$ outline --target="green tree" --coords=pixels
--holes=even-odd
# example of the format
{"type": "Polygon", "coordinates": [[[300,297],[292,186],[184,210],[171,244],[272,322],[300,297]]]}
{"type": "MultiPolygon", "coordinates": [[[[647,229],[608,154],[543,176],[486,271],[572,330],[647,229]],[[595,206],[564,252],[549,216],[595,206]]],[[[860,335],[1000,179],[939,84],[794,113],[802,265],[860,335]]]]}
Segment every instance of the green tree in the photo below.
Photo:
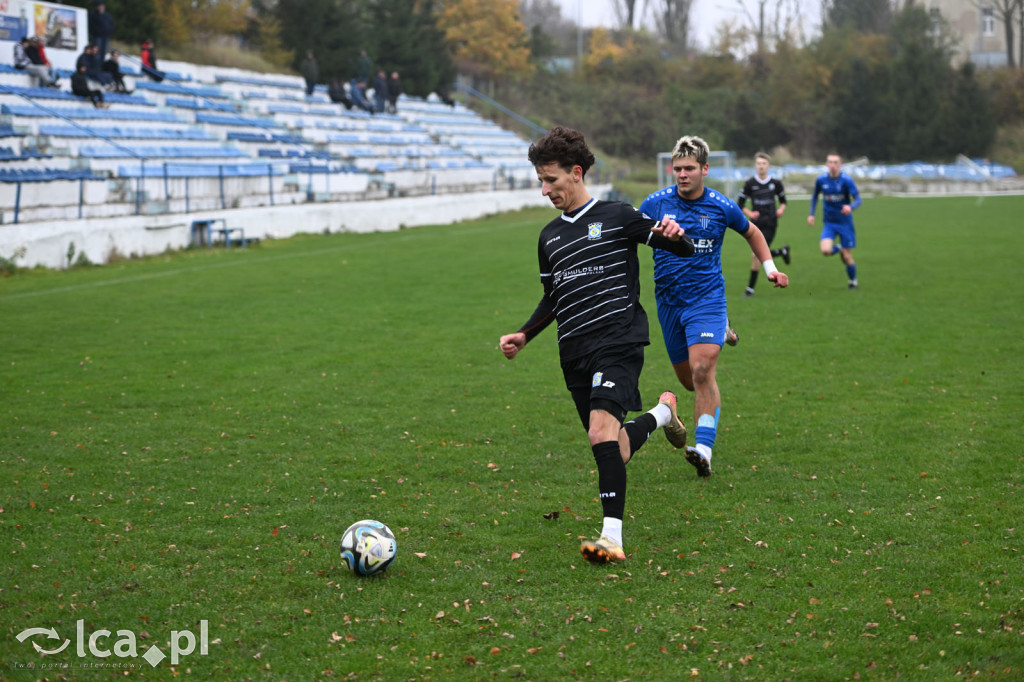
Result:
{"type": "Polygon", "coordinates": [[[949,141],[948,150],[950,155],[960,153],[969,156],[982,156],[986,154],[995,140],[996,126],[988,98],[975,77],[975,68],[971,62],[965,62],[960,68],[953,79],[950,95],[945,101],[941,117],[941,126],[944,138],[949,141]]]}
{"type": "Polygon", "coordinates": [[[892,8],[889,0],[824,0],[822,13],[824,28],[829,29],[845,28],[864,33],[886,33],[892,22],[893,16],[892,8]]]}
{"type": "Polygon", "coordinates": [[[280,39],[285,49],[293,52],[292,68],[297,69],[307,50],[313,50],[319,64],[322,80],[329,80],[336,77],[350,78],[355,72],[355,61],[361,48],[372,49],[364,44],[368,33],[361,11],[363,4],[352,0],[279,0],[269,9],[280,23],[280,39]]]}
{"type": "Polygon", "coordinates": [[[861,57],[856,57],[834,76],[833,97],[830,102],[831,114],[828,119],[832,125],[829,136],[832,147],[846,157],[865,155],[874,160],[882,161],[892,157],[893,115],[890,97],[889,72],[886,63],[874,64],[861,57]]]}
{"type": "Polygon", "coordinates": [[[945,95],[945,85],[950,79],[952,73],[949,63],[949,53],[941,45],[937,45],[930,34],[930,23],[927,15],[921,8],[910,8],[900,13],[893,25],[891,40],[893,53],[889,68],[892,90],[893,112],[893,155],[896,160],[911,160],[915,158],[936,159],[948,154],[948,142],[943,136],[938,115],[945,95]]]}
{"type": "MultiPolygon", "coordinates": [[[[114,39],[120,42],[131,44],[139,44],[148,37],[159,41],[161,38],[156,10],[156,0],[106,0],[106,9],[114,19],[116,24],[114,39]]],[[[94,0],[68,0],[63,4],[92,10],[95,5],[94,0]]]]}
{"type": "Polygon", "coordinates": [[[407,93],[423,96],[445,88],[454,80],[455,70],[444,35],[436,21],[435,3],[427,0],[377,0],[370,5],[368,14],[376,64],[387,72],[399,71],[404,89],[407,93]]]}
{"type": "Polygon", "coordinates": [[[250,17],[250,28],[246,35],[250,44],[267,62],[283,67],[287,67],[294,63],[295,55],[293,50],[286,49],[281,39],[281,21],[274,14],[267,12],[262,12],[250,17]]]}

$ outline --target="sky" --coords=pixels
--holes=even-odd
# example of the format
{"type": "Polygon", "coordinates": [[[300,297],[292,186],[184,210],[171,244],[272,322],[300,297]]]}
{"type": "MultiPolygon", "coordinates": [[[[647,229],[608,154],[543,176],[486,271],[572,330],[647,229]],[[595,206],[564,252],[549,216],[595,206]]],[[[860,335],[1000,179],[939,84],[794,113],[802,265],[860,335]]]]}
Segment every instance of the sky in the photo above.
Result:
{"type": "MultiPolygon", "coordinates": [[[[741,1],[752,12],[756,10],[757,0],[693,0],[691,15],[692,26],[691,35],[696,36],[698,45],[708,46],[707,37],[713,36],[718,25],[723,21],[736,20],[742,22],[746,19],[740,6],[741,1]]],[[[579,11],[580,23],[585,27],[617,25],[614,0],[557,0],[562,9],[562,16],[575,22],[579,11]]],[[[820,10],[820,0],[798,0],[802,10],[815,18],[820,10]]],[[[652,0],[637,0],[645,9],[652,4],[652,0]]]]}

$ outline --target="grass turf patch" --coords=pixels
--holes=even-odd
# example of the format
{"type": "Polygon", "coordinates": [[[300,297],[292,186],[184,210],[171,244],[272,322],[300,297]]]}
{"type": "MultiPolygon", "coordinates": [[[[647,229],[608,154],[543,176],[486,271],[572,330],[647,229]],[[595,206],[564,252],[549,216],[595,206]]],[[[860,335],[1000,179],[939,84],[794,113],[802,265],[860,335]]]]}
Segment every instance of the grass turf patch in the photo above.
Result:
{"type": "MultiPolygon", "coordinates": [[[[1022,514],[1022,291],[1011,256],[1024,198],[868,199],[856,214],[860,289],[848,292],[841,262],[817,254],[817,230],[805,224],[806,202],[793,202],[775,241],[793,246],[790,290],[771,291],[762,277],[754,298],[742,298],[750,256],[743,238],[729,234],[723,254],[732,320],[741,344],[723,351],[718,378],[724,401],[712,478],[703,482],[658,433],[629,466],[624,564],[594,568],[580,558],[578,543],[601,529],[596,467],[561,378],[552,328],[509,363],[497,351],[497,337],[520,326],[540,297],[535,238],[552,211],[534,210],[452,225],[381,234],[298,237],[245,250],[201,250],[66,272],[26,271],[0,281],[4,352],[0,511],[6,558],[0,571],[0,622],[7,675],[22,676],[16,665],[100,661],[73,651],[42,657],[19,633],[30,627],[55,628],[63,639],[102,628],[136,632],[140,656],[153,645],[167,653],[171,631],[209,629],[209,654],[184,656],[174,670],[203,676],[390,679],[488,678],[563,679],[726,677],[738,679],[943,678],[972,674],[1011,680],[1024,675],[1024,594],[1018,524],[1022,514]],[[336,548],[342,531],[360,517],[384,520],[398,536],[399,557],[384,576],[361,580],[341,570],[336,548]]],[[[675,381],[657,330],[649,256],[642,253],[644,296],[653,332],[640,389],[651,406],[667,387],[680,392],[680,414],[692,429],[691,398],[675,381]]],[[[172,663],[110,657],[135,663],[137,677],[165,677],[172,663]]]]}

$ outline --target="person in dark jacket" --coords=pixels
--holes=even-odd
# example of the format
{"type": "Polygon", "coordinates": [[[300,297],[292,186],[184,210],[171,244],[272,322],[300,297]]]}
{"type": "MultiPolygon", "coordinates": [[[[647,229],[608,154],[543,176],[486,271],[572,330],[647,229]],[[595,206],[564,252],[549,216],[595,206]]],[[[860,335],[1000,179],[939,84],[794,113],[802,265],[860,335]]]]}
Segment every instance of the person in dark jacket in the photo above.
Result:
{"type": "Polygon", "coordinates": [[[56,70],[52,64],[47,58],[42,40],[37,36],[33,36],[26,51],[29,58],[34,64],[44,66],[47,70],[50,81],[50,87],[59,87],[59,76],[56,70]]]}
{"type": "Polygon", "coordinates": [[[372,70],[372,62],[365,49],[362,49],[356,63],[356,74],[355,79],[360,82],[366,83],[370,81],[372,70]]]}
{"type": "Polygon", "coordinates": [[[380,70],[374,78],[373,82],[374,92],[374,109],[376,113],[382,113],[385,111],[388,98],[388,86],[387,77],[384,71],[380,70]]]}
{"type": "Polygon", "coordinates": [[[71,85],[72,93],[78,96],[91,100],[96,108],[108,108],[104,101],[103,91],[90,88],[90,81],[86,72],[86,68],[85,64],[79,64],[77,69],[71,78],[71,85]]]}
{"type": "Polygon", "coordinates": [[[316,85],[319,79],[319,68],[318,63],[314,55],[313,51],[307,51],[306,57],[300,65],[300,72],[305,80],[306,84],[306,93],[307,97],[312,96],[316,85]]]}
{"type": "Polygon", "coordinates": [[[101,0],[95,4],[95,9],[89,13],[88,20],[88,30],[89,40],[97,46],[99,58],[102,60],[107,53],[109,45],[109,41],[115,30],[115,23],[113,18],[106,10],[106,4],[101,0]]]}
{"type": "Polygon", "coordinates": [[[339,103],[343,105],[348,110],[352,109],[353,104],[345,88],[343,79],[339,78],[333,78],[328,88],[328,96],[332,102],[339,103]]]}
{"type": "Polygon", "coordinates": [[[17,70],[24,71],[32,77],[33,87],[43,87],[47,86],[56,87],[56,81],[47,67],[43,64],[36,61],[31,55],[33,48],[31,38],[23,37],[20,42],[14,45],[14,66],[17,70]]]}
{"type": "Polygon", "coordinates": [[[399,75],[397,71],[391,73],[391,75],[388,81],[388,112],[393,114],[397,112],[397,99],[403,92],[399,75]]]}
{"type": "Polygon", "coordinates": [[[119,61],[119,52],[116,50],[111,50],[109,57],[103,64],[103,72],[107,74],[113,81],[116,92],[123,93],[129,93],[129,90],[124,80],[123,75],[120,70],[119,61]]]}
{"type": "Polygon", "coordinates": [[[86,47],[82,54],[76,59],[76,72],[80,66],[85,66],[87,77],[103,86],[112,86],[114,82],[111,76],[103,70],[103,62],[96,45],[90,43],[86,47]]]}

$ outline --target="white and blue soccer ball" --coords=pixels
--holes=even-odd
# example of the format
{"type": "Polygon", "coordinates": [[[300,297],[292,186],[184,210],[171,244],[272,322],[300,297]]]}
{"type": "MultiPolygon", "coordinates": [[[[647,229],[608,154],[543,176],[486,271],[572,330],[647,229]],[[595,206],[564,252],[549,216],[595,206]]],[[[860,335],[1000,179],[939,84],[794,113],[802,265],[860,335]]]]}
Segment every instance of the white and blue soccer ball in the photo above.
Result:
{"type": "Polygon", "coordinates": [[[356,575],[365,576],[383,573],[390,565],[397,554],[397,544],[394,534],[384,523],[374,520],[360,520],[348,527],[342,536],[340,546],[340,555],[343,564],[356,575]]]}

